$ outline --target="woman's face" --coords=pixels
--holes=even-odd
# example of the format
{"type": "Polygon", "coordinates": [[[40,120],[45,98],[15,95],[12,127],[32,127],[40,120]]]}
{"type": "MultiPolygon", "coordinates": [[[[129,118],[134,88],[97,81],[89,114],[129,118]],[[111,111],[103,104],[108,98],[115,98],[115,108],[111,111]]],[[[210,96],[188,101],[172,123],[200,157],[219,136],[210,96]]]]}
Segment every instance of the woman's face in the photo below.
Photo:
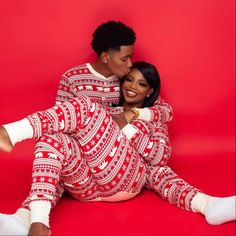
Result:
{"type": "Polygon", "coordinates": [[[105,59],[107,62],[107,67],[111,74],[115,75],[119,78],[121,78],[128,74],[131,71],[132,63],[131,59],[134,51],[134,46],[130,45],[131,46],[122,46],[120,47],[120,51],[111,51],[105,54],[105,59]]]}
{"type": "Polygon", "coordinates": [[[122,91],[125,101],[126,105],[132,106],[133,107],[142,108],[143,106],[144,99],[148,96],[153,92],[153,88],[150,87],[147,81],[139,70],[134,68],[127,76],[124,80],[122,87],[122,91]]]}

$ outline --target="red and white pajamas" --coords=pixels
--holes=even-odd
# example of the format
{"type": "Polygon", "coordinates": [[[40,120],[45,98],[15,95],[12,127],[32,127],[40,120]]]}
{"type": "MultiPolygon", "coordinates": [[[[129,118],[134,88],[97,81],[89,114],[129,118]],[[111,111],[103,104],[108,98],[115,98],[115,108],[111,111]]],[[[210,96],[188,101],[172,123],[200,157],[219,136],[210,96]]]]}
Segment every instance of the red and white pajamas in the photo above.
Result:
{"type": "Polygon", "coordinates": [[[33,164],[32,185],[30,195],[23,204],[22,208],[28,208],[31,201],[49,201],[55,206],[65,189],[74,197],[82,201],[101,200],[111,197],[120,192],[127,192],[126,198],[133,197],[145,186],[152,189],[171,203],[191,211],[191,200],[198,191],[180,178],[166,165],[171,153],[166,123],[172,119],[172,108],[161,99],[157,101],[154,107],[142,109],[140,120],[133,121],[129,126],[128,130],[132,129],[131,134],[125,135],[127,131],[122,133],[116,123],[112,121],[111,116],[104,110],[112,103],[117,103],[119,94],[119,80],[115,77],[106,78],[94,71],[89,63],[72,69],[64,74],[59,85],[57,100],[57,106],[44,112],[36,113],[28,117],[34,129],[34,136],[38,138],[36,142],[35,153],[35,159],[33,164]],[[73,97],[77,97],[68,102],[62,103],[73,97]]]}

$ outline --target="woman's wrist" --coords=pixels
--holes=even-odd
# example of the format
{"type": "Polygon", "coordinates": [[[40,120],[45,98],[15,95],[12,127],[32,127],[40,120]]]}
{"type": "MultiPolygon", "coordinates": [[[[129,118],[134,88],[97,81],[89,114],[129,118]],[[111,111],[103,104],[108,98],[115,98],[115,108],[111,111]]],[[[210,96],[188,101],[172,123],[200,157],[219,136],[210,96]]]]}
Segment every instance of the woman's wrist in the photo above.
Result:
{"type": "Polygon", "coordinates": [[[125,118],[128,123],[132,122],[135,118],[135,114],[136,115],[132,110],[128,110],[124,112],[124,114],[125,118]]]}
{"type": "Polygon", "coordinates": [[[135,114],[134,119],[134,120],[138,119],[140,114],[139,110],[134,107],[135,108],[131,108],[131,111],[135,114]]]}

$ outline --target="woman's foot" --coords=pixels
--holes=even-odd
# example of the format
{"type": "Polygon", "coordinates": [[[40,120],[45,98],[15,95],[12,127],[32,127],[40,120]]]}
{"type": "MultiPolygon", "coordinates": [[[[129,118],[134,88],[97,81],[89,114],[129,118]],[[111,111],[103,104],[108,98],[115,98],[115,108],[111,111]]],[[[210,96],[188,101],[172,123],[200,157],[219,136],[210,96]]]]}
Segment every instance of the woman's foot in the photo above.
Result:
{"type": "Polygon", "coordinates": [[[28,236],[50,236],[51,234],[51,232],[49,228],[45,225],[39,222],[34,222],[36,223],[32,223],[29,230],[28,236]]]}
{"type": "Polygon", "coordinates": [[[208,223],[214,225],[219,225],[228,222],[236,220],[236,196],[232,196],[230,197],[218,198],[214,198],[211,202],[210,200],[205,210],[205,217],[208,223]]]}
{"type": "Polygon", "coordinates": [[[219,198],[221,197],[214,197],[207,195],[203,193],[199,193],[193,198],[192,203],[192,208],[193,212],[197,212],[202,213],[205,217],[207,222],[212,225],[219,225],[228,222],[236,220],[236,196],[225,197],[219,198]]]}
{"type": "Polygon", "coordinates": [[[11,152],[13,148],[13,146],[10,140],[10,138],[6,130],[3,126],[0,126],[0,150],[4,151],[5,152],[11,152]]]}

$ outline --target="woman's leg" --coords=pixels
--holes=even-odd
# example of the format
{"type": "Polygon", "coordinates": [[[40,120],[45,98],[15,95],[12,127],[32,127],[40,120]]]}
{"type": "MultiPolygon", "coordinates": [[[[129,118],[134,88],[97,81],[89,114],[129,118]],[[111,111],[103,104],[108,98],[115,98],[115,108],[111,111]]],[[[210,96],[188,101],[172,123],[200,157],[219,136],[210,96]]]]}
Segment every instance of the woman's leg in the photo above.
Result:
{"type": "Polygon", "coordinates": [[[147,187],[152,189],[160,195],[164,199],[180,208],[191,211],[200,213],[204,215],[208,223],[211,224],[216,225],[231,221],[236,219],[235,212],[236,197],[234,196],[222,198],[214,197],[205,194],[182,179],[168,167],[156,167],[150,166],[148,168],[148,172],[146,184],[147,187]]]}

